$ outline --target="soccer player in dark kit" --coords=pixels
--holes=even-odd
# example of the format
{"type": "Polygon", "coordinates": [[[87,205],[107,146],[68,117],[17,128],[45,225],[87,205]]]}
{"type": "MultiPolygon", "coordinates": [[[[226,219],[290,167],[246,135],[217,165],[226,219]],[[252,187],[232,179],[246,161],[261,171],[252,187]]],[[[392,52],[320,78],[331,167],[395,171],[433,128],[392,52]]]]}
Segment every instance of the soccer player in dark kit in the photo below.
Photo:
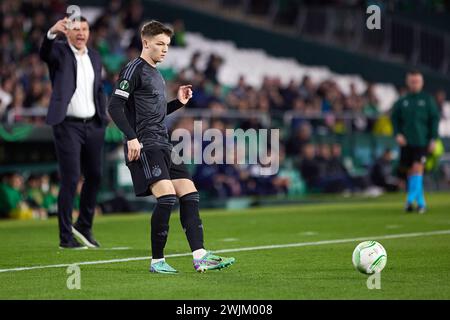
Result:
{"type": "Polygon", "coordinates": [[[150,268],[151,272],[172,274],[178,272],[165,261],[164,252],[169,230],[169,217],[178,196],[180,205],[180,219],[192,252],[194,268],[200,272],[228,267],[234,263],[235,259],[222,257],[205,250],[203,242],[203,226],[199,214],[199,195],[190,175],[183,163],[179,164],[174,163],[171,156],[172,147],[164,121],[166,116],[184,106],[192,96],[191,85],[179,86],[176,99],[167,104],[165,83],[161,74],[156,68],[157,62],[162,62],[168,50],[173,31],[162,23],[153,20],[144,24],[141,30],[142,49],[141,56],[131,61],[122,69],[108,106],[109,112],[113,120],[126,137],[124,148],[126,163],[130,171],[136,196],[148,196],[152,194],[158,199],[151,218],[151,238],[152,258],[150,268]]]}

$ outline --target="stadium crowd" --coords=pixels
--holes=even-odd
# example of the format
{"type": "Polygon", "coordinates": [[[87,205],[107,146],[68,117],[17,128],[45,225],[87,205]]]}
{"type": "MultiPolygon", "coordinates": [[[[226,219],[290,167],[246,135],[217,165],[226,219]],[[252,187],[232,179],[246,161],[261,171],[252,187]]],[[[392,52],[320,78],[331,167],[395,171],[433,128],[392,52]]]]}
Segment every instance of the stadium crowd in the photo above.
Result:
{"type": "MultiPolygon", "coordinates": [[[[198,63],[201,53],[197,52],[192,55],[190,64],[183,70],[169,84],[171,96],[180,83],[191,82],[195,89],[194,98],[189,107],[193,109],[234,110],[241,112],[254,112],[275,113],[290,110],[297,111],[307,118],[316,118],[311,122],[315,130],[321,124],[335,132],[341,132],[346,129],[339,117],[345,114],[352,115],[354,119],[351,124],[353,130],[370,132],[373,128],[375,120],[380,114],[378,107],[379,98],[375,95],[372,84],[368,85],[367,90],[362,94],[358,94],[354,85],[350,85],[349,94],[345,94],[335,81],[330,79],[315,84],[308,75],[300,79],[294,79],[286,86],[282,84],[279,78],[265,78],[261,87],[257,88],[248,85],[243,75],[234,88],[226,88],[217,81],[217,73],[224,59],[212,53],[205,69],[200,69],[198,63]]],[[[64,15],[67,3],[63,0],[45,1],[3,1],[0,6],[0,118],[4,123],[8,120],[13,122],[24,121],[40,124],[43,120],[51,93],[51,85],[45,64],[40,60],[38,51],[44,36],[53,22],[45,18],[48,16],[59,17],[64,15]],[[23,116],[29,113],[36,116],[23,116]]],[[[124,63],[137,56],[140,51],[139,28],[144,18],[141,2],[137,1],[129,1],[112,0],[108,6],[91,24],[90,44],[100,52],[104,66],[104,77],[103,82],[106,95],[110,95],[119,72],[124,63]]],[[[183,21],[179,20],[172,23],[175,33],[171,46],[183,46],[185,42],[183,21]]],[[[435,94],[440,106],[445,100],[445,92],[441,91],[435,94]]],[[[294,131],[302,119],[296,119],[293,127],[294,131]]],[[[405,89],[401,87],[400,93],[405,89]]]]}
{"type": "MultiPolygon", "coordinates": [[[[352,84],[347,95],[331,78],[315,84],[309,76],[293,80],[285,86],[278,78],[265,78],[261,87],[257,88],[247,84],[245,76],[241,76],[236,86],[228,88],[218,83],[217,74],[224,59],[218,55],[211,54],[205,69],[199,67],[200,52],[194,52],[189,64],[168,82],[169,96],[174,97],[179,85],[189,83],[193,84],[194,94],[188,109],[211,110],[216,117],[205,119],[209,126],[223,130],[227,127],[247,129],[252,128],[257,129],[268,128],[268,124],[255,115],[265,114],[275,118],[288,111],[297,111],[283,137],[280,158],[292,158],[295,175],[276,174],[269,176],[260,176],[258,168],[239,165],[198,165],[193,173],[198,188],[218,197],[253,195],[286,194],[302,178],[308,189],[335,192],[362,190],[376,183],[371,176],[357,177],[350,175],[343,163],[341,146],[337,144],[315,144],[312,138],[313,133],[330,133],[361,132],[391,135],[392,131],[388,116],[380,112],[378,105],[380,97],[376,96],[373,85],[369,84],[366,91],[360,95],[352,84]],[[227,120],[222,116],[231,110],[246,116],[239,120],[227,120]]],[[[31,1],[1,1],[0,9],[0,125],[25,122],[37,125],[43,125],[51,93],[51,86],[46,66],[39,58],[39,48],[43,38],[54,21],[50,21],[47,17],[63,17],[68,2],[61,0],[45,1],[35,0],[31,1]]],[[[91,24],[90,44],[98,50],[104,60],[103,81],[105,95],[110,96],[121,67],[140,53],[139,27],[144,20],[142,6],[139,1],[110,0],[106,8],[91,24]]],[[[57,191],[56,176],[21,176],[18,172],[3,175],[0,187],[0,202],[5,205],[0,211],[10,212],[17,208],[29,208],[34,216],[43,218],[53,213],[57,191]]],[[[183,21],[179,20],[172,23],[175,33],[171,46],[185,46],[183,21]]],[[[172,123],[172,127],[187,127],[195,118],[181,117],[172,123]]],[[[442,106],[446,98],[443,90],[436,93],[437,105],[442,106]]],[[[406,89],[400,88],[400,95],[406,89]]]]}
{"type": "MultiPolygon", "coordinates": [[[[45,220],[49,217],[57,215],[57,200],[59,189],[59,174],[55,172],[38,174],[34,173],[30,174],[23,174],[19,172],[8,172],[0,176],[0,218],[7,217],[17,219],[38,219],[45,220]]],[[[120,190],[115,190],[113,198],[102,201],[98,203],[95,209],[95,214],[100,215],[104,213],[122,212],[129,212],[136,211],[132,203],[128,202],[123,194],[120,190]]],[[[80,196],[84,179],[80,179],[77,185],[74,201],[73,217],[75,220],[79,213],[80,207],[80,196]]]]}

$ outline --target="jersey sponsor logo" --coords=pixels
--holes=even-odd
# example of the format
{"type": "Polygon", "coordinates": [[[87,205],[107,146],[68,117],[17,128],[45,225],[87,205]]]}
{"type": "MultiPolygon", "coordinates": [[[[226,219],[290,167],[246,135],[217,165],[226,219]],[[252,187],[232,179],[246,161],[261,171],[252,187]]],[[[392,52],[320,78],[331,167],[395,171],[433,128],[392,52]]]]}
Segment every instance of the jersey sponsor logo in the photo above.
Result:
{"type": "Polygon", "coordinates": [[[409,102],[406,100],[403,101],[403,106],[406,107],[409,105],[409,102]]]}
{"type": "Polygon", "coordinates": [[[127,80],[122,80],[119,84],[119,88],[122,90],[127,91],[129,88],[129,81],[127,80]]]}
{"type": "Polygon", "coordinates": [[[127,98],[129,97],[129,93],[119,89],[116,89],[114,93],[117,95],[123,96],[123,97],[127,98]]]}
{"type": "Polygon", "coordinates": [[[425,106],[425,101],[423,100],[419,100],[418,102],[418,106],[425,106]]]}

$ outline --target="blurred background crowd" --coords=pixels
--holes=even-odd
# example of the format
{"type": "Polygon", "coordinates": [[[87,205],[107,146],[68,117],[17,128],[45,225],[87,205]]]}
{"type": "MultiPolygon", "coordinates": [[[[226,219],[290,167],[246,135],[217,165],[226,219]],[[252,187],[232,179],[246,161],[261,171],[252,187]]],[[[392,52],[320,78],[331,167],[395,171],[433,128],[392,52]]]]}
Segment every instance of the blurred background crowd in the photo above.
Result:
{"type": "MultiPolygon", "coordinates": [[[[377,95],[372,82],[361,93],[352,82],[344,89],[331,78],[316,82],[307,74],[285,83],[278,77],[265,76],[259,87],[249,84],[245,74],[240,75],[238,82],[233,87],[219,82],[218,75],[225,59],[219,54],[196,51],[189,58],[189,64],[175,73],[162,72],[166,76],[169,97],[174,97],[178,85],[189,83],[193,85],[194,95],[187,108],[196,112],[183,114],[168,121],[170,130],[179,127],[191,129],[194,120],[203,119],[205,128],[216,128],[222,131],[226,128],[259,129],[275,127],[273,120],[281,119],[286,112],[295,111],[287,126],[283,128],[280,154],[281,169],[276,175],[264,176],[252,165],[196,165],[191,171],[199,189],[213,197],[223,198],[259,195],[280,195],[293,194],[305,189],[311,192],[368,192],[376,196],[381,190],[394,191],[403,187],[395,172],[394,163],[395,151],[385,147],[362,173],[352,172],[343,156],[343,144],[337,140],[319,140],[314,137],[358,132],[384,136],[393,135],[388,112],[379,109],[381,97],[377,95]],[[206,111],[211,116],[201,117],[206,111]]],[[[25,123],[43,127],[51,93],[51,86],[46,65],[39,59],[39,48],[43,38],[54,21],[47,17],[59,18],[65,15],[68,2],[61,0],[31,0],[27,1],[0,1],[0,125],[4,131],[9,126],[25,123]]],[[[105,95],[109,98],[122,66],[141,52],[139,29],[145,19],[142,1],[110,0],[90,22],[90,45],[100,52],[104,66],[103,81],[105,95]]],[[[28,215],[44,218],[55,213],[58,173],[3,172],[0,188],[0,215],[5,215],[17,208],[29,208],[28,215]]],[[[182,19],[170,21],[175,33],[170,47],[181,48],[186,45],[186,30],[182,19]]],[[[431,11],[448,10],[449,1],[416,1],[431,11]]],[[[445,119],[444,107],[447,97],[444,89],[431,92],[445,119]]],[[[397,8],[424,9],[412,5],[413,1],[392,1],[397,8]]],[[[319,1],[325,4],[346,5],[358,4],[360,1],[319,1]]],[[[116,202],[122,211],[131,210],[124,202],[116,202]]],[[[400,97],[407,91],[403,86],[396,89],[400,97]]],[[[110,203],[106,203],[98,210],[108,212],[110,203]]],[[[256,2],[250,1],[257,8],[256,2]]]]}

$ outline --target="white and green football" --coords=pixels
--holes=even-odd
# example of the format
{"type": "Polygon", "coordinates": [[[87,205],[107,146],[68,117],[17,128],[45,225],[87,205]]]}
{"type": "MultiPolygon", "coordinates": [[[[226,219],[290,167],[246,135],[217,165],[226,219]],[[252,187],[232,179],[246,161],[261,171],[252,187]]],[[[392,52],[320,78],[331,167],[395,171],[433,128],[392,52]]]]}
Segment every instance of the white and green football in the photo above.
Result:
{"type": "Polygon", "coordinates": [[[382,271],[386,264],[387,260],[387,255],[386,251],[383,246],[379,243],[375,241],[364,241],[356,246],[353,252],[352,261],[355,268],[359,271],[365,274],[369,274],[378,273],[382,271]]]}

